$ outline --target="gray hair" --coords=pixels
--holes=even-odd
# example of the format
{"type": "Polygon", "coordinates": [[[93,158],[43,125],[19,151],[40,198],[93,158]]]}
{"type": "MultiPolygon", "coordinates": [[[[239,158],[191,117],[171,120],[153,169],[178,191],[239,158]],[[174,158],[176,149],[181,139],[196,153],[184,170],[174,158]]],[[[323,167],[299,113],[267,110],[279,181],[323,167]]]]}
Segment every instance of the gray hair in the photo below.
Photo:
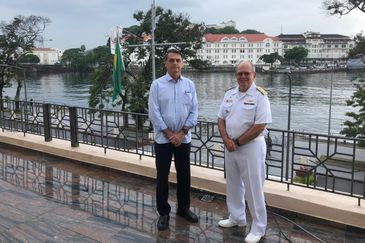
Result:
{"type": "Polygon", "coordinates": [[[255,66],[252,62],[244,60],[242,60],[236,65],[235,70],[237,72],[239,65],[243,63],[247,63],[250,64],[251,68],[252,71],[255,72],[255,66]]]}

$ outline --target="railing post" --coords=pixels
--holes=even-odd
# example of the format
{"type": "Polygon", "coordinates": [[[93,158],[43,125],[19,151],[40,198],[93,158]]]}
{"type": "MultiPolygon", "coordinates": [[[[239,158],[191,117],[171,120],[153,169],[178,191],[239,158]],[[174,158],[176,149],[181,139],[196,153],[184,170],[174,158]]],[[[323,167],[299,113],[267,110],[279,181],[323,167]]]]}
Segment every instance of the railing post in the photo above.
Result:
{"type": "Polygon", "coordinates": [[[46,142],[51,141],[52,141],[51,130],[51,122],[50,109],[50,105],[48,104],[43,104],[43,114],[44,130],[44,134],[45,140],[46,142]]]}
{"type": "Polygon", "coordinates": [[[75,107],[69,107],[70,124],[71,142],[71,147],[77,147],[79,146],[78,137],[78,125],[77,112],[77,108],[75,107]]]}

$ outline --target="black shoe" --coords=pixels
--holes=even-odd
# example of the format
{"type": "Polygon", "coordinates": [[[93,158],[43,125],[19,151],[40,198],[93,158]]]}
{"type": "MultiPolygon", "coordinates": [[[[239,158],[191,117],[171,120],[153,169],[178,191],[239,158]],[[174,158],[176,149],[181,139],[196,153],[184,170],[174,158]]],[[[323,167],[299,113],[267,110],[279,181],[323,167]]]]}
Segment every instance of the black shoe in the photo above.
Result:
{"type": "Polygon", "coordinates": [[[194,214],[191,210],[187,210],[185,211],[178,211],[177,214],[178,215],[184,218],[188,221],[192,223],[196,223],[198,222],[198,218],[196,214],[194,214]]]}
{"type": "Polygon", "coordinates": [[[162,215],[161,217],[160,215],[157,225],[158,230],[166,230],[168,228],[169,224],[169,215],[162,215]]]}

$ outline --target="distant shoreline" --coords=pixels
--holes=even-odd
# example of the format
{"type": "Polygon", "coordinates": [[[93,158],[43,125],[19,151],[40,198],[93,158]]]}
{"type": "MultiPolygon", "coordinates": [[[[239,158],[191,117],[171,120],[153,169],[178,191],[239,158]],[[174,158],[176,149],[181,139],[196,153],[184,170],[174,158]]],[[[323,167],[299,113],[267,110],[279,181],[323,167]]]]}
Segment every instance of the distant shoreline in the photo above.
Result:
{"type": "MultiPolygon", "coordinates": [[[[269,74],[292,73],[315,73],[338,72],[359,72],[364,70],[352,70],[345,68],[339,68],[305,69],[284,69],[268,70],[264,70],[258,67],[257,72],[260,73],[269,74]]],[[[20,66],[24,68],[28,72],[44,72],[48,73],[67,72],[77,72],[73,70],[68,66],[59,64],[51,65],[29,64],[23,64],[20,66]]],[[[204,72],[208,73],[210,72],[215,73],[234,72],[235,68],[234,66],[215,66],[208,69],[199,70],[188,66],[184,67],[184,72],[204,72]]],[[[91,69],[85,72],[93,72],[93,70],[91,69]]]]}

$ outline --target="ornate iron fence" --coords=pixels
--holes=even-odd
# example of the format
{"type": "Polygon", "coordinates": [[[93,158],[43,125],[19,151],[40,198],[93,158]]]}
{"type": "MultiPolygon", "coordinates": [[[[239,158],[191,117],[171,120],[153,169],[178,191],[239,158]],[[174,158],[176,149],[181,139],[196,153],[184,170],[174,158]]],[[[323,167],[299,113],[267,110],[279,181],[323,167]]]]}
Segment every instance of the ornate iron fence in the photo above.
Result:
{"type": "MultiPolygon", "coordinates": [[[[19,131],[44,136],[46,141],[50,141],[54,138],[71,141],[71,146],[77,146],[81,143],[104,148],[104,153],[111,149],[140,155],[154,157],[153,136],[152,127],[146,114],[110,111],[33,102],[2,100],[0,116],[0,124],[3,130],[19,131]]],[[[360,139],[320,134],[291,131],[276,129],[268,129],[270,138],[267,151],[266,164],[267,179],[287,184],[289,191],[290,185],[296,185],[324,191],[346,195],[358,198],[358,203],[365,198],[365,149],[358,146],[359,141],[365,141],[360,139]]],[[[217,123],[211,122],[199,121],[192,131],[192,140],[191,163],[198,166],[224,171],[224,146],[219,134],[217,123]]]]}

